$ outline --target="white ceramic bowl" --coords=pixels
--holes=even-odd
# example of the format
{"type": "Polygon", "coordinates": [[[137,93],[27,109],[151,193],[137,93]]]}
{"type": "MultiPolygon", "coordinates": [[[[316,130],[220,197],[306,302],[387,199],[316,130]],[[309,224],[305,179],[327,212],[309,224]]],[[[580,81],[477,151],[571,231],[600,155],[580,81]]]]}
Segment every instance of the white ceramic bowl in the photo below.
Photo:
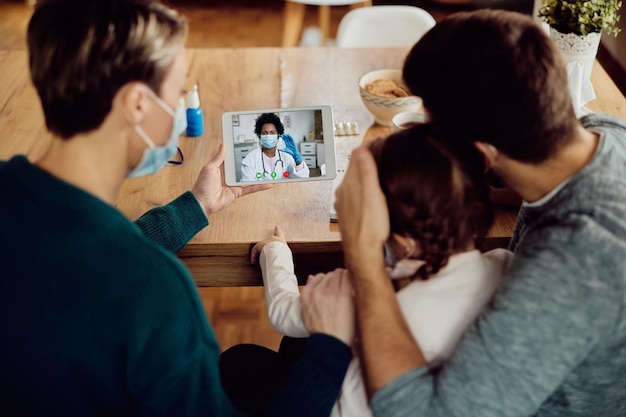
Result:
{"type": "Polygon", "coordinates": [[[425,117],[424,113],[411,111],[406,112],[402,112],[395,115],[392,119],[393,131],[397,131],[405,129],[410,126],[416,124],[425,123],[425,117]]]}
{"type": "Polygon", "coordinates": [[[359,89],[362,100],[365,106],[374,116],[378,124],[386,126],[392,126],[392,118],[399,113],[409,111],[416,111],[421,107],[422,101],[420,97],[413,96],[393,98],[375,95],[367,91],[366,86],[373,81],[380,79],[389,79],[397,83],[402,83],[402,74],[401,70],[395,69],[380,69],[363,74],[359,81],[359,89]]]}

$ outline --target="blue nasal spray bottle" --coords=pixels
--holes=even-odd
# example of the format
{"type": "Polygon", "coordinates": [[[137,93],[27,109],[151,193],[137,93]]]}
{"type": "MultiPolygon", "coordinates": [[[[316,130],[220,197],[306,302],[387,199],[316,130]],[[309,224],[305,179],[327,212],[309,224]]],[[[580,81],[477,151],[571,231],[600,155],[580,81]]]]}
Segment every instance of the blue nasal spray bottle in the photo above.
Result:
{"type": "Polygon", "coordinates": [[[186,112],[187,120],[187,125],[186,134],[190,137],[196,137],[202,135],[204,130],[202,109],[200,107],[200,103],[197,83],[187,95],[187,108],[186,112]]]}

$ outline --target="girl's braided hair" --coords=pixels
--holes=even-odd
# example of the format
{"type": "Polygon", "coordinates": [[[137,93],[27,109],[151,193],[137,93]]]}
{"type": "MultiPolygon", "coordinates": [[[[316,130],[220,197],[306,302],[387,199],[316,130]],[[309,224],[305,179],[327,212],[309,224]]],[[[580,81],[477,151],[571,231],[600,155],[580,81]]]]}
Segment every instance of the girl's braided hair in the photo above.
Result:
{"type": "Polygon", "coordinates": [[[485,166],[483,157],[474,146],[463,141],[447,143],[437,139],[435,128],[428,124],[421,124],[397,132],[384,139],[377,139],[369,145],[378,166],[380,184],[389,208],[391,232],[414,239],[419,253],[418,258],[426,262],[418,271],[414,278],[426,279],[437,272],[445,265],[452,254],[464,251],[477,239],[483,239],[493,222],[494,216],[489,199],[489,187],[485,178],[485,166]]]}

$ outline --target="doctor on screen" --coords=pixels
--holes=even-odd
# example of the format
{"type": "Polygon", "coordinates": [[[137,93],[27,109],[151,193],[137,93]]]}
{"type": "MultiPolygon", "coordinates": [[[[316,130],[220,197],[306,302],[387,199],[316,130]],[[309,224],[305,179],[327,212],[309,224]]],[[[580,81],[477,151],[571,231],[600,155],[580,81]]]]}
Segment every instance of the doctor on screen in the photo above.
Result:
{"type": "Polygon", "coordinates": [[[255,121],[255,133],[260,139],[261,147],[253,150],[243,159],[241,168],[242,174],[241,181],[269,181],[293,178],[309,178],[309,169],[298,150],[294,140],[290,135],[284,133],[284,127],[278,116],[272,113],[264,113],[255,121]],[[277,149],[279,135],[284,140],[285,148],[281,150],[277,149]]]}

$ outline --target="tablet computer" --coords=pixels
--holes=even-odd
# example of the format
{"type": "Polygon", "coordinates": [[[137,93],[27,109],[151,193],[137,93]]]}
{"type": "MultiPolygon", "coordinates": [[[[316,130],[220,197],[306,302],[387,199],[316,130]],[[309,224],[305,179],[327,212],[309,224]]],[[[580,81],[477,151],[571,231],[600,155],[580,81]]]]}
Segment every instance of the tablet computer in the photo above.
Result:
{"type": "Polygon", "coordinates": [[[222,116],[223,139],[228,153],[224,162],[226,184],[231,186],[248,185],[260,181],[285,183],[306,181],[331,180],[335,178],[336,168],[332,108],[328,105],[302,107],[233,111],[226,112],[222,116]]]}

